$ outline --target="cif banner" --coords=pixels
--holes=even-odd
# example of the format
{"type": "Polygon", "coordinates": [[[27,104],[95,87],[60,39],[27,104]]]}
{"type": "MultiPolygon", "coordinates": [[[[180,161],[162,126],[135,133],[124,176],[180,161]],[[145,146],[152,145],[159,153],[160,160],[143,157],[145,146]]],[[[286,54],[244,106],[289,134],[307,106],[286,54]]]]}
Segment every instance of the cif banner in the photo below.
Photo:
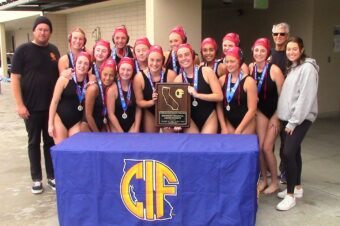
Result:
{"type": "Polygon", "coordinates": [[[195,135],[191,134],[111,134],[84,133],[73,136],[62,143],[52,148],[52,155],[55,171],[57,187],[57,199],[58,213],[60,225],[110,225],[125,226],[143,225],[198,226],[255,225],[257,205],[256,186],[258,171],[258,149],[256,136],[195,135]]]}

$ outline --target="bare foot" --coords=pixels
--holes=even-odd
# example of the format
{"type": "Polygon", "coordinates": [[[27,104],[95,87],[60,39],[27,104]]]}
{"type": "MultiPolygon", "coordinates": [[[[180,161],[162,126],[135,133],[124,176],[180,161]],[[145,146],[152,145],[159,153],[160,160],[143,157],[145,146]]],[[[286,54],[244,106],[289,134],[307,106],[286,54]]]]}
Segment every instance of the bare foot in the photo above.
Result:
{"type": "Polygon", "coordinates": [[[279,188],[278,184],[275,184],[271,183],[270,186],[269,186],[262,192],[266,195],[268,195],[272,194],[278,190],[279,190],[279,188]]]}
{"type": "Polygon", "coordinates": [[[267,185],[264,181],[260,180],[258,183],[257,188],[258,192],[262,192],[267,186],[267,185]]]}

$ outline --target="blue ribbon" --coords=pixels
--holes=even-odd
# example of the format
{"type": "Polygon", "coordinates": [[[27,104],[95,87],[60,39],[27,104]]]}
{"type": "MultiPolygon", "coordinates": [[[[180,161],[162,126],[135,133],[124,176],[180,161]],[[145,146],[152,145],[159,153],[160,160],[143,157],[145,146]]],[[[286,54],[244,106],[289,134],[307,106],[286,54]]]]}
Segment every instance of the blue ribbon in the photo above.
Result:
{"type": "Polygon", "coordinates": [[[255,64],[254,70],[254,74],[255,78],[257,81],[258,82],[257,87],[258,93],[260,92],[264,81],[264,79],[266,75],[268,67],[268,63],[266,63],[261,76],[259,79],[257,76],[257,65],[255,64]]]}
{"type": "Polygon", "coordinates": [[[100,74],[98,70],[97,65],[95,63],[93,64],[94,68],[95,76],[99,87],[102,103],[103,107],[102,111],[102,115],[105,116],[107,115],[107,108],[105,103],[105,99],[103,86],[102,82],[100,78],[100,74]]]}
{"type": "Polygon", "coordinates": [[[233,87],[234,88],[229,87],[231,86],[231,73],[228,74],[228,79],[226,92],[226,96],[227,104],[230,103],[234,95],[236,90],[238,87],[239,83],[243,76],[243,74],[241,71],[236,82],[233,87]]]}
{"type": "Polygon", "coordinates": [[[74,81],[76,85],[77,90],[76,90],[79,101],[80,106],[85,96],[85,92],[87,81],[86,77],[84,78],[82,86],[82,90],[80,87],[77,82],[76,75],[75,73],[72,73],[72,76],[74,81]]]}
{"type": "MultiPolygon", "coordinates": [[[[113,46],[111,55],[112,59],[116,61],[117,55],[115,46],[114,48],[113,46]]],[[[128,48],[126,45],[125,49],[125,53],[124,57],[127,57],[128,55],[128,48]]]]}
{"type": "Polygon", "coordinates": [[[74,69],[75,67],[74,62],[75,64],[73,54],[70,50],[68,54],[69,55],[71,62],[71,68],[74,69]]]}
{"type": "MultiPolygon", "coordinates": [[[[194,84],[193,85],[195,90],[197,91],[198,89],[198,67],[196,66],[194,66],[194,82],[193,80],[194,84]]],[[[184,81],[187,83],[189,83],[187,73],[183,70],[182,74],[183,74],[184,81]]]]}
{"type": "MultiPolygon", "coordinates": [[[[147,77],[151,86],[153,90],[154,92],[155,90],[155,88],[151,78],[151,74],[150,71],[147,75],[147,77]]],[[[161,74],[160,84],[161,83],[165,82],[163,81],[164,79],[164,72],[162,69],[161,74]]]]}
{"type": "Polygon", "coordinates": [[[178,71],[177,70],[176,59],[176,55],[174,51],[171,52],[172,54],[171,53],[172,57],[172,63],[173,71],[175,71],[177,75],[178,71]]]}
{"type": "Polygon", "coordinates": [[[121,105],[124,112],[125,113],[128,107],[128,103],[130,102],[131,96],[131,80],[129,83],[127,97],[127,101],[125,101],[125,100],[122,87],[120,80],[119,78],[117,81],[117,82],[120,98],[121,105]]]}

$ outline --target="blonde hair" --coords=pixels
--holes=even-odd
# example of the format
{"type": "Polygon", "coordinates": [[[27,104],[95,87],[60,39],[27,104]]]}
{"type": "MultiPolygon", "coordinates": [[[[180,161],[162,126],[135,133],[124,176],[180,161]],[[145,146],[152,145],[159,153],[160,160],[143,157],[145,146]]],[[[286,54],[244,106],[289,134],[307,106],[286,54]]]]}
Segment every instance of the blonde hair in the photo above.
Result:
{"type": "Polygon", "coordinates": [[[289,33],[290,32],[290,28],[288,23],[282,22],[283,23],[274,24],[272,28],[272,33],[274,33],[277,29],[281,28],[285,28],[283,29],[287,32],[285,33],[289,33]]]}

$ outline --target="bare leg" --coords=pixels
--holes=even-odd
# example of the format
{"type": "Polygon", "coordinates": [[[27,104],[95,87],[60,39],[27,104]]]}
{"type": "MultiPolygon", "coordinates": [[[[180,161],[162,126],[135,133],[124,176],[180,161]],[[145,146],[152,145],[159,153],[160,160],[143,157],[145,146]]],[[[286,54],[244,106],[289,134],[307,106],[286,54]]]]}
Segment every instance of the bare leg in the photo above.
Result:
{"type": "Polygon", "coordinates": [[[217,115],[215,109],[210,115],[203,126],[202,130],[201,131],[202,134],[215,134],[217,133],[218,123],[217,115]]]}
{"type": "MultiPolygon", "coordinates": [[[[271,126],[271,123],[269,123],[266,134],[263,147],[266,162],[272,176],[271,179],[271,183],[269,187],[263,192],[266,194],[271,194],[278,190],[279,189],[279,185],[277,175],[277,163],[276,158],[273,151],[272,151],[277,137],[279,132],[279,128],[275,128],[271,126]]],[[[271,120],[276,120],[272,118],[271,120]]]]}
{"type": "Polygon", "coordinates": [[[69,137],[75,134],[80,132],[81,130],[81,122],[79,122],[77,123],[69,129],[68,133],[69,137]]]}
{"type": "Polygon", "coordinates": [[[144,115],[143,119],[144,131],[148,133],[158,133],[159,131],[160,130],[156,127],[155,122],[155,118],[153,114],[147,110],[144,110],[144,115]]]}
{"type": "Polygon", "coordinates": [[[54,120],[55,136],[53,137],[55,144],[58,144],[68,137],[68,132],[66,128],[62,122],[58,114],[56,114],[54,120]]]}
{"type": "Polygon", "coordinates": [[[259,182],[258,187],[258,191],[261,192],[266,188],[267,184],[267,173],[266,175],[267,168],[266,163],[264,157],[263,145],[265,137],[267,125],[269,120],[261,113],[258,110],[256,117],[256,131],[259,139],[260,157],[260,168],[262,177],[262,181],[259,182]]]}
{"type": "Polygon", "coordinates": [[[184,131],[186,133],[190,133],[195,134],[200,133],[199,130],[196,125],[193,121],[192,118],[190,122],[190,126],[189,128],[185,128],[184,131]]]}

